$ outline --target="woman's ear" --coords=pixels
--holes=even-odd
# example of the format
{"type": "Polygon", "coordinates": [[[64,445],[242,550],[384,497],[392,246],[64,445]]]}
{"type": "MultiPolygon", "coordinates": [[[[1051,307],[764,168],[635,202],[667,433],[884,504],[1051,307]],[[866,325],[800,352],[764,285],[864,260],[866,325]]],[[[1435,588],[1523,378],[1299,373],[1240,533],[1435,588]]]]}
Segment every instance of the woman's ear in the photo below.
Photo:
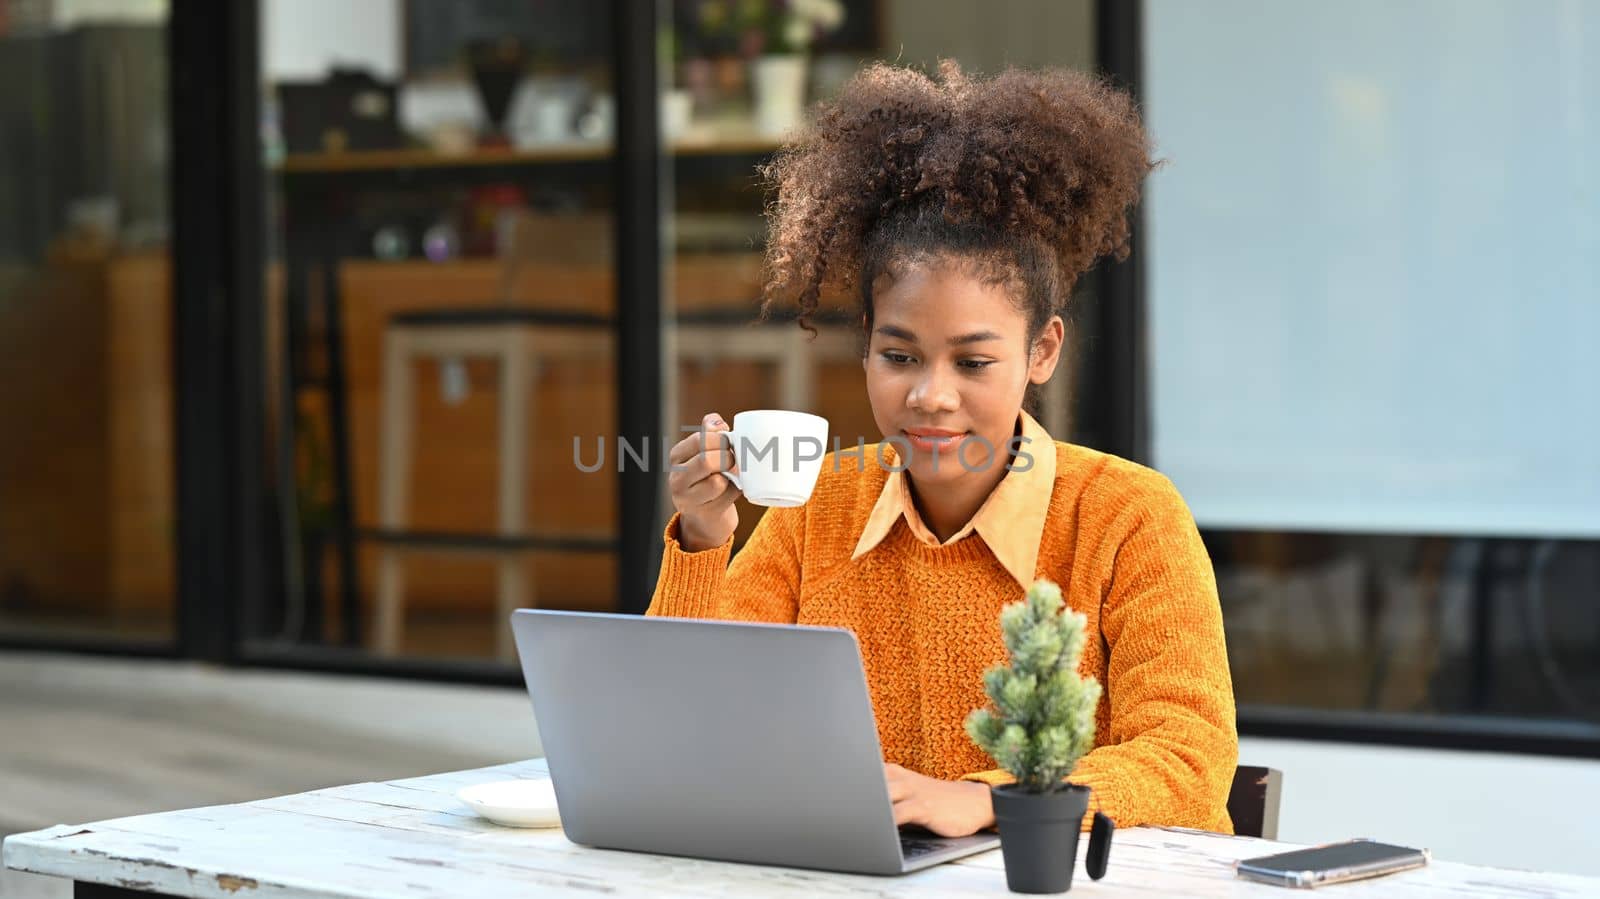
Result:
{"type": "Polygon", "coordinates": [[[1029,381],[1034,384],[1044,384],[1051,378],[1059,362],[1064,343],[1064,322],[1060,316],[1052,316],[1034,343],[1030,353],[1029,370],[1029,381]]]}

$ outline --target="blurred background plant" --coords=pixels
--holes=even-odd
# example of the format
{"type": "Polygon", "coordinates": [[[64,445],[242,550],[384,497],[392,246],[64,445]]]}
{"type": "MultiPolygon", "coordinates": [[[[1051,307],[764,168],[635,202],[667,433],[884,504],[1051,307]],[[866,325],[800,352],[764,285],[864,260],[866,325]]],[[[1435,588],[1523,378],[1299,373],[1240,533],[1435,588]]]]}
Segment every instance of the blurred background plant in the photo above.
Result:
{"type": "Polygon", "coordinates": [[[680,0],[675,9],[673,45],[681,86],[688,90],[698,115],[705,119],[726,118],[753,120],[759,131],[778,134],[797,126],[802,121],[809,77],[809,54],[817,40],[842,28],[847,16],[843,0],[680,0]]]}
{"type": "Polygon", "coordinates": [[[846,12],[842,0],[680,0],[677,10],[675,43],[681,59],[737,56],[749,59],[763,55],[805,53],[818,38],[838,30],[845,22],[846,12]]]}

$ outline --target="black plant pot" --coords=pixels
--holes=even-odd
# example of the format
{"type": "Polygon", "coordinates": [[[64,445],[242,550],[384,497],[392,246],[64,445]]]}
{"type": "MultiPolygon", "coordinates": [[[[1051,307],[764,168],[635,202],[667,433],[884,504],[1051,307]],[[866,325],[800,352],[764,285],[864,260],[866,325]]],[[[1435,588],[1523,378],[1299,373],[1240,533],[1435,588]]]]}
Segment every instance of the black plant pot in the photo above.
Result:
{"type": "MultiPolygon", "coordinates": [[[[1070,889],[1083,817],[1087,809],[1090,793],[1089,787],[1071,785],[1052,793],[1030,793],[1009,785],[992,788],[993,801],[1009,890],[1021,893],[1060,893],[1070,889]]],[[[1097,811],[1091,833],[1085,869],[1095,881],[1104,876],[1114,826],[1109,818],[1097,811]]]]}

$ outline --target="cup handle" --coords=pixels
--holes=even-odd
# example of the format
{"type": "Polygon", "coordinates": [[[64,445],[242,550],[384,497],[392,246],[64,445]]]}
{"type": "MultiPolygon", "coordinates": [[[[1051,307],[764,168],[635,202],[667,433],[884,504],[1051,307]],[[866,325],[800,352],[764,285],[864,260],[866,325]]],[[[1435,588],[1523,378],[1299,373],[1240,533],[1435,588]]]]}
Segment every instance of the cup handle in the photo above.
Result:
{"type": "Polygon", "coordinates": [[[1115,828],[1113,820],[1103,813],[1097,811],[1094,816],[1089,843],[1085,858],[1085,868],[1091,879],[1098,881],[1105,876],[1108,864],[1112,837],[1115,828]]]}
{"type": "MultiPolygon", "coordinates": [[[[736,441],[736,436],[734,431],[730,429],[718,433],[726,439],[726,447],[732,457],[736,441]]],[[[720,473],[734,484],[737,489],[743,491],[742,483],[738,475],[726,469],[720,469],[720,473]]]]}

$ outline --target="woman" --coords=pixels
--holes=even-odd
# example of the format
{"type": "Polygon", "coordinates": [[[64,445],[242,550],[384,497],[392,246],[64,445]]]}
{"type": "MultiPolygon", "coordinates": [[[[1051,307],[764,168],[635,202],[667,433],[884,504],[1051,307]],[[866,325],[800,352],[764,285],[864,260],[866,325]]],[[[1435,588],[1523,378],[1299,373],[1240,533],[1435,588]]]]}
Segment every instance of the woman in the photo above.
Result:
{"type": "Polygon", "coordinates": [[[820,111],[814,128],[780,153],[764,173],[778,192],[771,216],[765,313],[779,303],[797,302],[803,327],[823,288],[860,286],[867,393],[884,442],[861,453],[832,453],[806,505],[766,511],[743,550],[729,563],[738,516],[719,414],[672,449],[671,493],[675,508],[650,614],[841,626],[855,632],[862,651],[897,821],[956,837],[994,825],[989,786],[1010,780],[966,737],[962,720],[985,702],[981,672],[1005,657],[997,616],[1039,576],[1054,580],[1091,629],[1080,668],[1104,684],[1093,749],[1070,778],[1093,789],[1091,804],[1123,826],[1158,824],[1232,831],[1224,805],[1238,754],[1233,700],[1213,570],[1187,507],[1165,476],[1117,457],[1054,441],[1027,411],[1059,362],[1065,332],[1061,315],[1076,279],[1104,254],[1126,255],[1128,211],[1150,166],[1149,145],[1129,97],[1088,76],[1064,71],[1008,71],[989,80],[969,79],[947,61],[937,79],[882,64],[864,70],[820,111]]]}

